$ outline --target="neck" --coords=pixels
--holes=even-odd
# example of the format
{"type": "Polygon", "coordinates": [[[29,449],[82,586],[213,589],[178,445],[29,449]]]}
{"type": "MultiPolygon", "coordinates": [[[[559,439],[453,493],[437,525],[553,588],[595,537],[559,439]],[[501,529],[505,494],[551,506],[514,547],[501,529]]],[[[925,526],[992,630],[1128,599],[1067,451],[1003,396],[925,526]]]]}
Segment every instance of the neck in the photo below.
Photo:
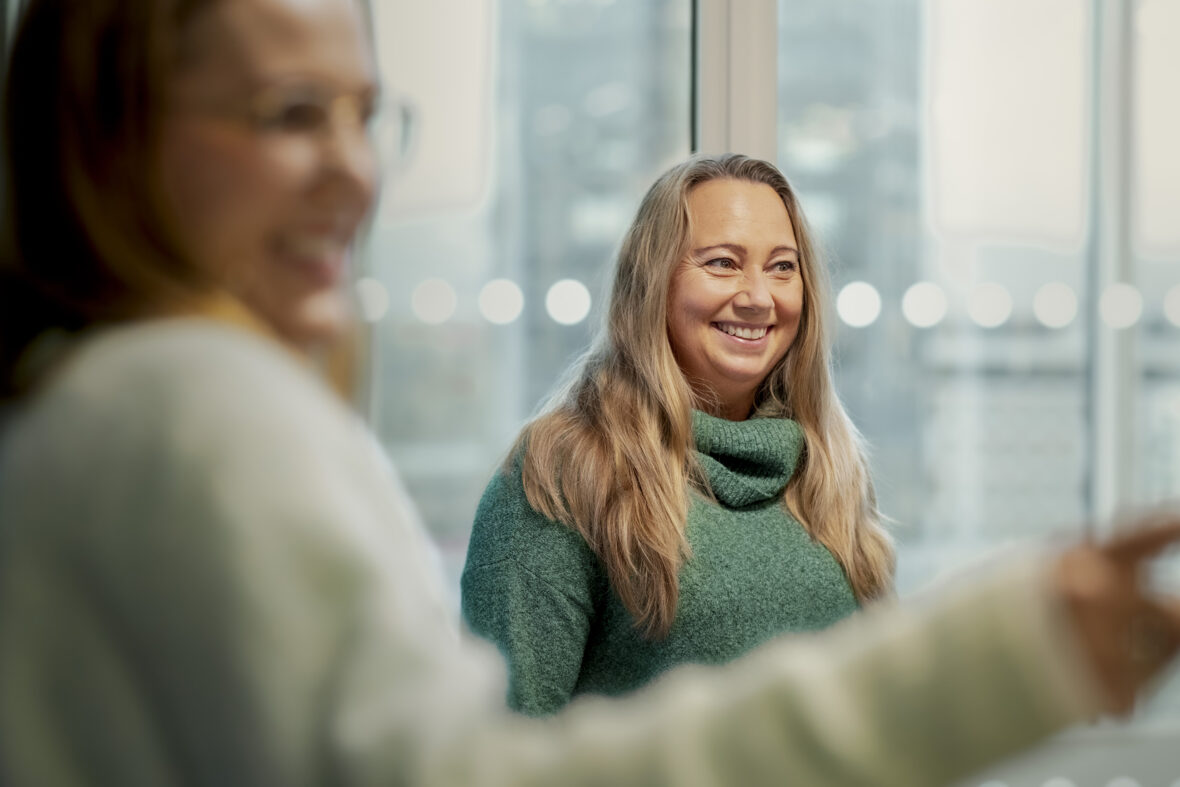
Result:
{"type": "Polygon", "coordinates": [[[265,322],[253,311],[232,295],[222,292],[217,292],[200,296],[185,307],[180,312],[205,317],[243,329],[249,332],[269,338],[288,346],[270,325],[265,322]]]}
{"type": "Polygon", "coordinates": [[[738,402],[728,402],[722,403],[718,415],[726,420],[735,421],[743,421],[748,419],[753,409],[753,397],[747,397],[738,402]]]}
{"type": "Polygon", "coordinates": [[[739,392],[717,393],[712,398],[712,407],[702,408],[716,416],[731,421],[743,421],[749,418],[754,409],[755,391],[743,391],[739,392]]]}
{"type": "Polygon", "coordinates": [[[357,337],[347,336],[339,340],[318,345],[302,345],[285,338],[237,298],[227,293],[214,293],[207,296],[202,296],[180,312],[205,317],[237,327],[251,333],[271,339],[289,350],[296,358],[314,368],[343,399],[351,400],[355,392],[359,350],[357,337]]]}

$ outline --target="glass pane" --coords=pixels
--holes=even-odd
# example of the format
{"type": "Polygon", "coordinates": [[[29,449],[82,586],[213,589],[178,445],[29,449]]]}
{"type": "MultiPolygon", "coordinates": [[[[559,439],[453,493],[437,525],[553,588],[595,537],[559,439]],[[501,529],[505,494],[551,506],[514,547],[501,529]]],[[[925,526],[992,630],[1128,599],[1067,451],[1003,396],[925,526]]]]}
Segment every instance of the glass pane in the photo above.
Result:
{"type": "MultiPolygon", "coordinates": [[[[873,470],[883,510],[898,521],[900,591],[903,595],[1009,541],[1074,529],[1092,513],[1097,415],[1110,386],[1097,365],[1098,336],[1116,336],[1120,387],[1131,390],[1138,442],[1117,434],[1115,465],[1134,468],[1132,487],[1119,490],[1122,503],[1153,502],[1180,493],[1180,239],[1172,213],[1180,199],[1180,111],[1172,84],[1180,68],[1180,5],[1168,0],[1138,0],[1119,57],[1096,59],[1103,23],[1124,5],[1072,0],[964,2],[960,0],[780,0],[779,158],[833,260],[839,318],[838,388],[873,448],[873,470]],[[1095,291],[1105,271],[1093,214],[1100,174],[1115,195],[1137,274],[1132,280],[1095,291]],[[1132,113],[1121,123],[1093,122],[1100,89],[1125,79],[1133,86],[1132,113]],[[1119,192],[1102,157],[1129,153],[1127,191],[1119,192]]],[[[1061,739],[1045,752],[994,772],[999,783],[1039,785],[1056,775],[1110,780],[1123,774],[1153,783],[1167,777],[1175,754],[1149,732],[1178,718],[1180,687],[1174,680],[1139,717],[1148,723],[1121,737],[1101,727],[1061,739]],[[1101,769],[1084,752],[1103,750],[1101,769]]],[[[1157,580],[1180,588],[1180,565],[1162,566],[1157,580]]]]}
{"type": "MultiPolygon", "coordinates": [[[[1174,217],[1180,198],[1180,104],[1175,97],[1175,75],[1180,72],[1180,4],[1171,0],[1139,0],[1134,6],[1130,32],[1132,60],[1133,99],[1130,144],[1132,155],[1130,232],[1138,288],[1143,298],[1143,317],[1137,328],[1138,349],[1137,434],[1135,465],[1135,502],[1147,504],[1180,496],[1180,270],[1180,225],[1174,217]]],[[[1156,714],[1180,713],[1180,676],[1172,680],[1149,710],[1156,714]]],[[[1159,567],[1156,582],[1180,594],[1180,555],[1159,567]]]]}
{"type": "Polygon", "coordinates": [[[1089,99],[1089,5],[1078,0],[1053,0],[1030,7],[1018,0],[987,3],[843,0],[780,2],[780,164],[799,189],[804,209],[828,248],[839,298],[838,383],[849,410],[873,446],[873,469],[883,509],[897,520],[900,590],[904,593],[996,543],[1075,526],[1086,512],[1086,450],[1085,253],[1089,99]]]}
{"type": "Polygon", "coordinates": [[[361,295],[375,304],[372,332],[375,345],[372,404],[375,425],[441,548],[452,578],[457,580],[478,498],[523,423],[589,341],[597,321],[612,256],[644,192],[660,171],[689,153],[690,1],[666,0],[638,3],[608,0],[509,0],[472,5],[472,14],[456,15],[444,4],[373,3],[377,41],[387,82],[414,114],[406,163],[393,172],[371,234],[361,295]]]}

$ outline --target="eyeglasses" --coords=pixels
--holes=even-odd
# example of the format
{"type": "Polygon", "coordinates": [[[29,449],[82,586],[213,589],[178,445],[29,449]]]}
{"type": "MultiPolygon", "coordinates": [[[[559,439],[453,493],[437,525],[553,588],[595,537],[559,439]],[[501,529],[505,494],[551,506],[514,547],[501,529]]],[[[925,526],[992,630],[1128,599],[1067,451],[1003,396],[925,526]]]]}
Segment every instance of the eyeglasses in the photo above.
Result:
{"type": "Polygon", "coordinates": [[[252,126],[260,130],[294,134],[317,133],[338,126],[368,127],[377,112],[377,99],[375,94],[335,91],[314,83],[295,82],[274,84],[259,91],[250,98],[247,118],[252,126]]]}
{"type": "Polygon", "coordinates": [[[384,100],[376,118],[376,126],[373,130],[374,139],[380,156],[392,174],[405,171],[413,157],[417,142],[417,112],[415,106],[407,97],[398,95],[384,100]]]}
{"type": "Polygon", "coordinates": [[[244,102],[222,103],[205,102],[192,108],[242,123],[261,133],[294,136],[315,136],[332,133],[341,128],[363,130],[373,142],[386,166],[396,171],[403,170],[411,158],[415,142],[416,113],[412,103],[403,95],[379,100],[375,91],[343,92],[317,82],[291,81],[277,83],[260,88],[244,102]]]}
{"type": "Polygon", "coordinates": [[[410,160],[415,136],[415,110],[405,96],[396,96],[379,101],[372,95],[334,92],[312,83],[297,83],[289,85],[278,85],[258,93],[252,103],[252,121],[257,128],[290,133],[316,133],[342,125],[366,128],[388,170],[402,171],[410,160]]]}

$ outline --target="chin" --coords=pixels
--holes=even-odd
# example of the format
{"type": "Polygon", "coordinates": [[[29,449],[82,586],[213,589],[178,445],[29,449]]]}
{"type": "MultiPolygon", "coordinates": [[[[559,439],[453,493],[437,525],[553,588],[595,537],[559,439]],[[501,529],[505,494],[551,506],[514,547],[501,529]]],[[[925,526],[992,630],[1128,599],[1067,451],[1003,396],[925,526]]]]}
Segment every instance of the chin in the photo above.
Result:
{"type": "Polygon", "coordinates": [[[723,378],[730,384],[745,387],[760,385],[774,368],[772,366],[767,368],[747,369],[730,369],[724,371],[723,378]]]}
{"type": "Polygon", "coordinates": [[[272,315],[269,321],[283,339],[291,345],[304,350],[314,350],[335,343],[349,333],[354,321],[352,312],[344,298],[337,292],[322,294],[306,299],[293,307],[272,315]]]}

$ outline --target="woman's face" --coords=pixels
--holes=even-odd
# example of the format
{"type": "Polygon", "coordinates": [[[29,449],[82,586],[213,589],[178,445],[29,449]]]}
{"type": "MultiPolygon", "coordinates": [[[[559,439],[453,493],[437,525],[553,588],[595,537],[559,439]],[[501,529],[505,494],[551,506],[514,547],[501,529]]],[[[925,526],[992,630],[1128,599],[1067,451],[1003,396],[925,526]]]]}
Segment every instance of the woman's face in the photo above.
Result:
{"type": "Polygon", "coordinates": [[[165,198],[175,217],[182,244],[197,262],[291,343],[305,348],[338,335],[349,317],[344,291],[350,242],[374,199],[378,167],[366,126],[376,95],[374,69],[361,18],[353,0],[221,0],[192,20],[183,33],[181,59],[163,124],[158,164],[165,198]]]}
{"type": "Polygon", "coordinates": [[[788,351],[797,333],[804,300],[800,257],[789,213],[777,193],[765,184],[721,178],[697,185],[687,196],[692,230],[688,253],[675,270],[671,283],[667,316],[670,343],[681,370],[698,394],[719,399],[722,415],[735,421],[748,418],[758,386],[788,351]]]}

